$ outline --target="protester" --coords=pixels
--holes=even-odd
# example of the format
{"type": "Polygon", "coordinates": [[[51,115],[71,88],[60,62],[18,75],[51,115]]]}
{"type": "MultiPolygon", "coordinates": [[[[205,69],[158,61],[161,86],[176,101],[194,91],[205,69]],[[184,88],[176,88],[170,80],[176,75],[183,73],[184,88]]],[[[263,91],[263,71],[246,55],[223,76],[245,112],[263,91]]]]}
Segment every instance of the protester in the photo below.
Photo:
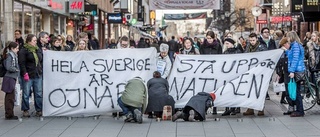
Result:
{"type": "Polygon", "coordinates": [[[157,62],[157,69],[160,73],[162,78],[166,79],[168,76],[171,70],[172,64],[168,55],[169,46],[167,44],[163,43],[160,46],[160,54],[158,55],[157,62]]]}
{"type": "Polygon", "coordinates": [[[111,39],[111,43],[109,45],[109,49],[116,49],[117,47],[117,43],[116,45],[115,39],[111,39]]]}
{"type": "Polygon", "coordinates": [[[70,48],[71,51],[73,51],[75,46],[75,43],[73,37],[71,35],[67,35],[67,38],[66,43],[70,48]]]}
{"type": "Polygon", "coordinates": [[[22,38],[22,34],[21,30],[15,30],[15,42],[17,42],[19,46],[19,48],[22,48],[24,44],[24,39],[22,38]]]}
{"type": "Polygon", "coordinates": [[[43,50],[47,50],[50,49],[51,45],[50,46],[49,36],[47,32],[40,32],[39,35],[38,41],[36,43],[39,48],[41,52],[42,54],[43,52],[43,50]]]}
{"type": "Polygon", "coordinates": [[[19,76],[20,68],[19,70],[18,57],[17,52],[19,51],[19,47],[18,43],[14,42],[10,42],[4,49],[2,56],[2,57],[4,60],[4,65],[7,71],[4,77],[3,77],[1,90],[5,92],[5,94],[6,92],[4,101],[5,109],[5,119],[8,120],[16,120],[19,118],[18,117],[14,115],[14,111],[15,93],[15,87],[17,80],[19,76]]]}
{"type": "MultiPolygon", "coordinates": [[[[224,46],[226,49],[224,52],[224,54],[233,54],[242,53],[242,51],[236,47],[235,46],[235,41],[231,38],[226,38],[224,41],[224,46]]],[[[235,114],[240,113],[240,107],[234,108],[236,107],[230,107],[232,108],[226,107],[225,111],[222,115],[222,116],[233,115],[237,115],[235,114]]]]}
{"type": "Polygon", "coordinates": [[[222,52],[222,46],[221,46],[219,41],[215,38],[215,33],[212,31],[208,31],[206,35],[206,39],[205,39],[203,44],[200,47],[200,53],[203,54],[221,54],[222,52]]]}
{"type": "MultiPolygon", "coordinates": [[[[269,50],[268,49],[266,45],[260,43],[260,41],[258,41],[258,37],[257,34],[253,33],[252,32],[249,36],[249,43],[247,47],[246,45],[246,52],[257,52],[269,50]]],[[[245,112],[242,114],[246,116],[249,115],[254,115],[254,110],[249,108],[248,108],[246,112],[245,112]]],[[[264,116],[264,110],[260,111],[258,111],[258,116],[264,116]]]]}
{"type": "Polygon", "coordinates": [[[42,60],[42,56],[40,48],[37,45],[37,40],[36,36],[32,34],[28,34],[26,39],[26,43],[19,53],[18,54],[19,68],[20,66],[21,73],[20,73],[24,80],[22,103],[21,109],[23,112],[23,116],[26,117],[30,117],[29,110],[30,109],[29,104],[29,98],[31,90],[31,86],[33,91],[34,99],[34,103],[36,112],[36,116],[42,116],[42,87],[42,66],[41,64],[42,60]]]}
{"type": "Polygon", "coordinates": [[[117,49],[131,48],[130,47],[129,42],[129,38],[126,36],[122,36],[120,39],[118,44],[117,45],[117,49]]]}
{"type": "Polygon", "coordinates": [[[139,77],[132,78],[134,79],[129,80],[125,87],[125,89],[122,94],[121,97],[118,98],[118,103],[122,110],[124,115],[126,115],[125,123],[126,122],[130,122],[134,121],[140,123],[142,123],[142,115],[144,112],[148,104],[147,102],[148,100],[148,92],[143,80],[139,77]]]}
{"type": "Polygon", "coordinates": [[[318,75],[316,75],[316,73],[320,72],[315,70],[320,70],[320,43],[319,39],[320,37],[320,33],[317,31],[313,31],[311,35],[311,39],[307,44],[307,51],[305,52],[308,52],[308,58],[307,58],[309,62],[309,67],[311,71],[311,81],[312,83],[316,83],[316,78],[317,80],[318,75]]]}
{"type": "Polygon", "coordinates": [[[160,50],[157,39],[153,39],[152,43],[151,43],[150,47],[152,47],[156,48],[158,54],[160,51],[160,50]]]}
{"type": "Polygon", "coordinates": [[[60,38],[58,37],[54,38],[51,40],[51,45],[50,50],[56,51],[69,51],[69,47],[68,50],[66,48],[66,46],[62,46],[61,37],[60,38]]]}
{"type": "Polygon", "coordinates": [[[173,97],[168,94],[169,92],[169,85],[167,80],[163,78],[161,78],[161,76],[160,72],[156,71],[153,74],[153,78],[151,79],[147,82],[148,94],[148,105],[146,111],[148,114],[149,115],[148,118],[153,118],[153,116],[152,112],[154,112],[154,115],[158,118],[160,118],[162,115],[163,107],[166,105],[170,105],[172,109],[173,108],[174,108],[175,101],[174,101],[173,97]]]}
{"type": "Polygon", "coordinates": [[[87,46],[87,44],[85,40],[79,40],[76,44],[76,48],[75,46],[74,51],[88,51],[89,49],[87,46]]]}
{"type": "Polygon", "coordinates": [[[182,119],[185,121],[190,121],[192,122],[197,120],[202,121],[206,120],[206,113],[208,109],[208,108],[213,106],[213,102],[215,99],[215,94],[213,93],[200,92],[196,95],[190,98],[190,99],[186,105],[183,109],[183,111],[177,111],[173,116],[172,121],[174,122],[178,119],[182,119]]]}
{"type": "MultiPolygon", "coordinates": [[[[304,49],[301,42],[300,43],[300,39],[296,33],[297,32],[291,31],[287,33],[287,39],[290,44],[290,47],[287,47],[283,46],[283,48],[286,52],[286,54],[288,57],[288,67],[289,77],[291,78],[295,78],[295,75],[298,75],[298,73],[304,73],[305,69],[304,58],[304,49]]],[[[304,81],[299,81],[296,79],[297,86],[296,91],[296,98],[295,103],[296,107],[296,111],[291,113],[290,116],[293,117],[303,117],[304,115],[303,103],[302,100],[301,91],[300,89],[302,85],[300,84],[304,81]]]]}
{"type": "Polygon", "coordinates": [[[197,49],[193,46],[193,42],[192,38],[185,38],[183,41],[183,48],[180,49],[179,52],[181,54],[197,55],[201,54],[200,53],[198,49],[197,49]]]}

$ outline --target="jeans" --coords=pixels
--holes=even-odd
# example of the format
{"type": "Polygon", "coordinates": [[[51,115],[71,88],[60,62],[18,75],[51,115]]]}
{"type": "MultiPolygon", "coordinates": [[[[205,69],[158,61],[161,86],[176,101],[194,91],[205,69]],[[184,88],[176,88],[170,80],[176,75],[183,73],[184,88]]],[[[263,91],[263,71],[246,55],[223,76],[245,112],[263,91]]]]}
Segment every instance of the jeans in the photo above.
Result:
{"type": "Polygon", "coordinates": [[[303,115],[304,115],[304,111],[302,99],[301,92],[300,88],[301,90],[301,83],[297,83],[297,89],[296,90],[297,94],[295,102],[296,106],[296,111],[303,115]]]}
{"type": "Polygon", "coordinates": [[[141,112],[141,108],[138,108],[130,106],[127,105],[122,102],[121,97],[118,98],[118,103],[123,112],[124,115],[127,115],[129,112],[133,114],[135,109],[139,109],[141,112]]]}
{"type": "Polygon", "coordinates": [[[24,111],[28,110],[30,109],[29,104],[29,96],[30,98],[31,86],[32,88],[32,89],[34,97],[35,110],[38,111],[42,111],[42,96],[43,92],[42,81],[42,77],[38,77],[40,78],[33,78],[28,81],[24,81],[23,88],[22,103],[21,110],[24,111]]]}
{"type": "Polygon", "coordinates": [[[172,51],[169,51],[169,57],[171,61],[172,64],[174,61],[174,53],[176,52],[172,51]]]}

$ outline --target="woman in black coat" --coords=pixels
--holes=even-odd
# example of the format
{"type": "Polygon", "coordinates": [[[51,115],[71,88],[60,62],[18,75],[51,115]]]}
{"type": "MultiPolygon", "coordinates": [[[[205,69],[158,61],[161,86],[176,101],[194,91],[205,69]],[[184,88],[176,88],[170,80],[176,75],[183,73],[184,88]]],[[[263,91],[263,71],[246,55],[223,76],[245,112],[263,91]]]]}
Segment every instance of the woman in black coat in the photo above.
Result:
{"type": "Polygon", "coordinates": [[[172,108],[173,111],[175,102],[173,98],[173,97],[168,94],[169,89],[169,85],[167,80],[163,78],[161,78],[161,76],[160,72],[156,71],[153,74],[153,78],[151,79],[147,82],[148,92],[148,105],[146,111],[149,114],[148,118],[153,118],[153,114],[152,113],[153,111],[157,118],[158,118],[162,116],[163,107],[166,105],[170,105],[172,108]]]}

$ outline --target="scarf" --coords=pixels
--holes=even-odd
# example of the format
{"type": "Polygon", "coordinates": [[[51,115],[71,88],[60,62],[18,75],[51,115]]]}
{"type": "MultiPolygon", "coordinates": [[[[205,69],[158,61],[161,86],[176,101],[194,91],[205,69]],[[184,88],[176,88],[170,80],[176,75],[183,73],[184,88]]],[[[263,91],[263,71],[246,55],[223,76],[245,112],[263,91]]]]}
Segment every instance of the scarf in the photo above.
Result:
{"type": "Polygon", "coordinates": [[[27,50],[33,54],[35,61],[37,67],[39,63],[39,59],[37,53],[35,52],[39,49],[38,46],[33,46],[27,43],[23,46],[27,49],[27,50]]]}
{"type": "Polygon", "coordinates": [[[260,42],[258,40],[257,43],[255,45],[251,45],[251,43],[249,47],[249,52],[255,52],[259,46],[260,44],[260,42]]]}

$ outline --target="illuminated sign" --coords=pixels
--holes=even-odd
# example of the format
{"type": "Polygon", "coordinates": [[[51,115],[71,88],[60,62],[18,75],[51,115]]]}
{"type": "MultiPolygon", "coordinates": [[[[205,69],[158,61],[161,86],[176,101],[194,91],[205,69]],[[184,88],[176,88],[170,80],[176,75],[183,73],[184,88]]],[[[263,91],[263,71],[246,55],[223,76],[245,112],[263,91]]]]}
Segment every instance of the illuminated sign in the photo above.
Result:
{"type": "Polygon", "coordinates": [[[80,13],[85,11],[84,0],[69,0],[69,13],[80,13]]]}

